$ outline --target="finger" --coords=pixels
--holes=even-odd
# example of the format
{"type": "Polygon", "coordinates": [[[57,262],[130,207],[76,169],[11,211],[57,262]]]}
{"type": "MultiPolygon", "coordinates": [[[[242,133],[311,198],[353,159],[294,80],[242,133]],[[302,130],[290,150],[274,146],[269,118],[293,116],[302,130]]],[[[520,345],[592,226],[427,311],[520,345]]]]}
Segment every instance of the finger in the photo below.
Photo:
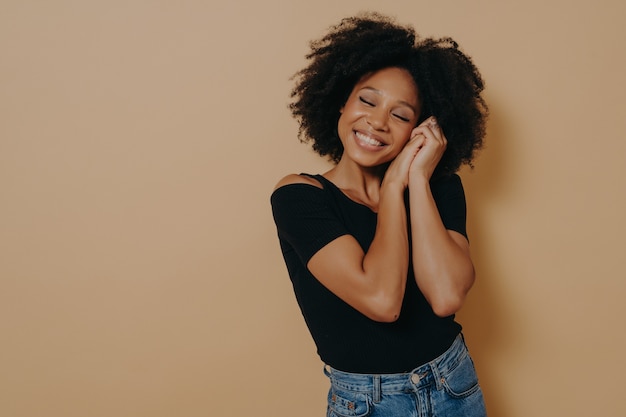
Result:
{"type": "Polygon", "coordinates": [[[440,130],[436,128],[432,128],[430,125],[427,125],[416,128],[416,135],[424,138],[424,142],[432,142],[440,144],[444,144],[441,134],[440,130]]]}
{"type": "Polygon", "coordinates": [[[435,117],[430,117],[412,131],[416,134],[422,134],[429,142],[432,141],[444,147],[448,146],[447,145],[447,140],[440,126],[437,121],[435,117]]]}
{"type": "Polygon", "coordinates": [[[421,133],[417,133],[411,137],[405,148],[408,146],[409,147],[414,148],[419,150],[424,144],[426,140],[426,137],[421,133]]]}
{"type": "Polygon", "coordinates": [[[433,117],[429,117],[421,123],[416,127],[414,128],[414,132],[421,132],[434,131],[438,125],[436,119],[433,117]]]}
{"type": "Polygon", "coordinates": [[[425,132],[426,134],[427,126],[423,123],[418,126],[412,129],[410,136],[410,139],[413,139],[420,136],[424,136],[425,132]]]}
{"type": "Polygon", "coordinates": [[[426,127],[431,125],[433,121],[435,121],[437,120],[433,117],[435,116],[431,116],[426,119],[419,124],[418,127],[426,127]]]}
{"type": "Polygon", "coordinates": [[[447,145],[447,140],[436,118],[432,117],[427,120],[428,121],[428,125],[434,136],[438,139],[445,145],[447,145]]]}

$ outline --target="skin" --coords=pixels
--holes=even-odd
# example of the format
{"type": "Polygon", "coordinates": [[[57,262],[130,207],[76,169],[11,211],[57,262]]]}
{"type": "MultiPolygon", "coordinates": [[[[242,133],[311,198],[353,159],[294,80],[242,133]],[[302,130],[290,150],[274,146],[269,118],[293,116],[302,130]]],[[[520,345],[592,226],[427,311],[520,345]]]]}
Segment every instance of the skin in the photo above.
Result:
{"type": "MultiPolygon", "coordinates": [[[[399,316],[405,289],[410,256],[412,257],[417,284],[436,314],[443,317],[455,313],[461,306],[474,280],[474,271],[469,252],[469,245],[465,237],[457,232],[446,230],[441,220],[430,190],[429,180],[446,147],[447,142],[443,133],[432,117],[416,127],[420,111],[420,103],[418,89],[410,74],[404,69],[390,67],[365,76],[357,83],[342,109],[338,124],[338,133],[344,147],[344,152],[338,164],[324,175],[354,201],[367,206],[379,215],[375,235],[368,251],[364,252],[354,236],[344,235],[327,244],[310,259],[307,266],[313,275],[332,292],[370,319],[383,322],[394,322],[399,316]],[[403,193],[409,187],[411,231],[408,227],[403,193]],[[412,250],[409,249],[409,232],[413,241],[412,250]]],[[[321,187],[320,183],[309,177],[292,174],[282,179],[276,187],[294,183],[303,183],[321,187]]]]}

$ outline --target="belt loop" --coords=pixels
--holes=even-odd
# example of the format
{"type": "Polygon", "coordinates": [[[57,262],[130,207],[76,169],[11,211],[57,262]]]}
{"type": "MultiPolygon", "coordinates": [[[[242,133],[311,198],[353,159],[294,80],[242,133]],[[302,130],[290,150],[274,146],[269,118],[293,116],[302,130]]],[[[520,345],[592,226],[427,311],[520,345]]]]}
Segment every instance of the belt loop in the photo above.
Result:
{"type": "Polygon", "coordinates": [[[376,403],[380,403],[381,401],[382,394],[381,379],[380,375],[373,375],[373,402],[376,403]]]}
{"type": "Polygon", "coordinates": [[[436,386],[436,389],[439,391],[443,388],[442,383],[442,378],[440,375],[437,362],[432,360],[429,364],[432,371],[436,386]]]}

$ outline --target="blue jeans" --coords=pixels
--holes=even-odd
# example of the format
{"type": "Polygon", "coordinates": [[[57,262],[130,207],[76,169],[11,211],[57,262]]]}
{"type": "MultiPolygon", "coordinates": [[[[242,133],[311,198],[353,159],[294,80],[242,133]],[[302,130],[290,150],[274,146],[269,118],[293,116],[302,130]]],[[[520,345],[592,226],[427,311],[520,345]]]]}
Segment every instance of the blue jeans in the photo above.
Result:
{"type": "Polygon", "coordinates": [[[326,366],[324,370],[331,382],[328,398],[327,417],[395,417],[426,417],[430,416],[445,417],[486,417],[484,401],[473,363],[462,336],[459,335],[448,350],[436,359],[415,369],[409,373],[373,375],[342,372],[326,366]]]}

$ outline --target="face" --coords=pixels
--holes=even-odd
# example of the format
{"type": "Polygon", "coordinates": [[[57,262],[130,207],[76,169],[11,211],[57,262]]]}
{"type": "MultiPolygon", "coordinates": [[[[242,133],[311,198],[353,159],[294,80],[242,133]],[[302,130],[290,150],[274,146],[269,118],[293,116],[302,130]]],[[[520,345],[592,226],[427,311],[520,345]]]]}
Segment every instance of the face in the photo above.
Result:
{"type": "Polygon", "coordinates": [[[356,84],[342,109],[338,124],[338,133],[344,147],[342,161],[347,159],[354,162],[363,167],[375,167],[391,161],[397,156],[409,139],[412,129],[417,125],[420,109],[418,91],[414,81],[408,71],[393,67],[380,70],[364,77],[356,84]]]}

